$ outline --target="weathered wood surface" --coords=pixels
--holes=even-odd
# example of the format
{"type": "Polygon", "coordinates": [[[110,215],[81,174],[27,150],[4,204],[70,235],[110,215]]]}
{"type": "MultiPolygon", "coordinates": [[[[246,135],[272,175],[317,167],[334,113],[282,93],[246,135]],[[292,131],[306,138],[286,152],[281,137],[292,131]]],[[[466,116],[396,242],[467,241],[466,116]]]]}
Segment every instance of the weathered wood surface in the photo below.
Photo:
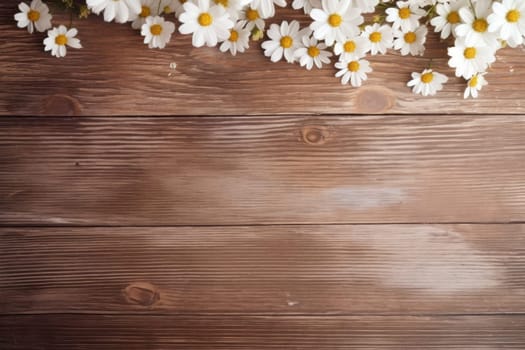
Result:
{"type": "MultiPolygon", "coordinates": [[[[93,15],[88,21],[75,21],[84,49],[70,51],[65,59],[57,59],[43,51],[43,34],[29,35],[25,30],[17,29],[13,17],[19,0],[2,0],[0,4],[0,115],[64,114],[69,115],[223,115],[284,114],[401,113],[405,114],[488,113],[524,114],[525,110],[524,98],[520,86],[525,72],[524,53],[523,49],[503,49],[498,54],[498,61],[493,65],[487,78],[490,84],[483,90],[480,99],[464,101],[462,96],[465,84],[463,80],[454,78],[454,71],[447,67],[446,43],[440,43],[436,35],[429,35],[426,53],[423,57],[403,57],[396,53],[370,58],[374,70],[364,87],[357,89],[341,85],[334,75],[336,71],[332,65],[320,70],[308,71],[296,64],[272,63],[264,57],[259,43],[253,43],[248,52],[235,57],[222,53],[216,48],[192,48],[190,37],[176,34],[166,50],[148,50],[142,42],[142,37],[128,25],[108,24],[93,15]],[[430,57],[434,68],[452,78],[438,97],[425,98],[414,96],[405,85],[412,71],[420,71],[429,64],[430,57]],[[169,68],[172,62],[178,64],[175,72],[169,68]]],[[[305,26],[310,22],[301,12],[288,9],[278,9],[278,17],[267,22],[279,22],[284,19],[300,19],[305,26]]],[[[56,16],[55,24],[68,24],[69,16],[56,16]]]]}
{"type": "Polygon", "coordinates": [[[14,314],[29,313],[99,313],[128,314],[132,312],[178,314],[202,313],[225,314],[299,314],[320,315],[333,314],[384,315],[525,313],[525,225],[367,225],[289,226],[244,227],[118,228],[1,228],[0,237],[0,313],[14,314]]]}
{"type": "MultiPolygon", "coordinates": [[[[59,60],[42,51],[43,34],[30,35],[16,27],[12,18],[19,0],[0,1],[0,195],[0,350],[173,349],[452,350],[525,349],[525,103],[521,92],[524,50],[503,49],[488,76],[489,83],[478,100],[462,100],[463,81],[453,78],[436,98],[415,97],[405,86],[411,72],[422,70],[433,56],[433,67],[450,76],[445,47],[431,34],[425,57],[407,58],[393,53],[371,59],[374,72],[361,90],[340,86],[333,67],[309,72],[296,65],[269,63],[256,42],[244,56],[232,57],[213,48],[192,49],[190,38],[177,34],[166,50],[147,50],[140,36],[127,25],[108,24],[95,17],[76,22],[84,48],[59,60]],[[57,115],[84,115],[80,118],[62,118],[57,115]]],[[[274,22],[291,17],[307,23],[299,12],[280,8],[274,22]]],[[[66,16],[57,16],[56,24],[69,22],[66,16]]]]}
{"type": "Polygon", "coordinates": [[[523,221],[525,217],[525,117],[486,116],[408,117],[342,117],[310,117],[220,118],[216,117],[156,118],[3,118],[0,123],[0,220],[3,224],[114,225],[188,225],[306,223],[422,223],[523,221]]]}
{"type": "Polygon", "coordinates": [[[198,317],[150,316],[48,315],[34,316],[0,317],[0,345],[4,350],[63,349],[109,350],[122,349],[130,350],[141,349],[220,349],[251,350],[256,349],[369,350],[404,350],[408,349],[461,350],[485,350],[508,349],[522,350],[525,343],[525,317],[521,315],[508,316],[384,317],[361,316],[357,317],[214,317],[208,316],[198,317]]]}

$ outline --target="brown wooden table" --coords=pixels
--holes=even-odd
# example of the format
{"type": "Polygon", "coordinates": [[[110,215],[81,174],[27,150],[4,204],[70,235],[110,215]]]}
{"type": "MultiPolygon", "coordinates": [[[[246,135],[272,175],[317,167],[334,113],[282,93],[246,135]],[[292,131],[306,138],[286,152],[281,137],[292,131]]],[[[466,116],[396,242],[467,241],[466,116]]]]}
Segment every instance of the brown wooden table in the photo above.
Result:
{"type": "MultiPolygon", "coordinates": [[[[354,349],[469,349],[474,350],[525,349],[525,145],[524,50],[501,50],[479,100],[462,100],[464,82],[454,77],[436,98],[415,97],[405,86],[411,72],[421,70],[433,56],[433,67],[453,77],[447,64],[446,46],[431,35],[425,57],[401,57],[394,53],[371,59],[374,72],[361,90],[339,85],[333,67],[312,71],[282,62],[272,65],[255,42],[246,54],[232,57],[213,48],[192,49],[191,39],[177,34],[165,51],[148,50],[131,27],[104,23],[97,17],[76,23],[84,47],[59,60],[42,51],[42,35],[29,35],[11,20],[18,1],[7,0],[0,2],[0,152],[0,350],[25,349],[313,349],[317,350],[354,349]]],[[[307,23],[299,12],[286,9],[275,20],[295,18],[307,23]]]]}

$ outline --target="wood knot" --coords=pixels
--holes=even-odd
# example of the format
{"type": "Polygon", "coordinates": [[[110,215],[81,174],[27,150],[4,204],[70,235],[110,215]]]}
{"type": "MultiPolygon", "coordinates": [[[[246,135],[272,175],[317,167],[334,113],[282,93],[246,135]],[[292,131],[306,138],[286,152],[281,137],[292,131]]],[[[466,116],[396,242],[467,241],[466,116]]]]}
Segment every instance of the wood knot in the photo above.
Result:
{"type": "Polygon", "coordinates": [[[153,306],[155,304],[160,300],[160,294],[157,288],[153,285],[149,283],[145,282],[137,282],[129,285],[125,288],[124,293],[126,298],[129,303],[135,304],[147,307],[153,306]]]}
{"type": "Polygon", "coordinates": [[[301,131],[301,137],[303,142],[310,145],[324,145],[327,141],[329,136],[329,132],[327,128],[323,126],[304,126],[301,131]]]}
{"type": "Polygon", "coordinates": [[[395,97],[389,89],[378,87],[361,87],[358,91],[356,98],[355,106],[358,113],[381,113],[390,110],[394,106],[395,102],[395,97]]]}
{"type": "Polygon", "coordinates": [[[80,104],[77,99],[67,95],[55,94],[48,97],[44,99],[42,109],[42,114],[46,115],[61,116],[71,116],[80,115],[81,111],[80,104]]]}

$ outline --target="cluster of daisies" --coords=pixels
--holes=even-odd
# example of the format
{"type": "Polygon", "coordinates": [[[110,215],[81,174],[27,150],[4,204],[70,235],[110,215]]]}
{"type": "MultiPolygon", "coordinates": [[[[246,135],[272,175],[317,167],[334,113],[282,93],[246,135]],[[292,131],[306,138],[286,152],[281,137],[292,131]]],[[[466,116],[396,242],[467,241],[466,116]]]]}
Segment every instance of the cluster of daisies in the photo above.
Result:
{"type": "MultiPolygon", "coordinates": [[[[525,0],[292,0],[291,7],[302,11],[312,20],[309,26],[301,28],[298,21],[286,21],[266,27],[266,20],[275,15],[276,6],[287,7],[286,0],[84,0],[80,6],[96,14],[103,14],[104,20],[122,23],[131,22],[132,28],[139,30],[149,48],[164,48],[176,30],[176,23],[181,34],[192,35],[192,46],[219,46],[220,50],[235,55],[248,49],[251,40],[265,39],[261,45],[265,55],[273,62],[284,60],[289,63],[297,62],[306,69],[321,68],[335,60],[336,75],[342,82],[358,88],[372,71],[367,55],[385,55],[389,49],[397,51],[402,55],[423,55],[429,29],[439,34],[441,39],[450,41],[448,65],[455,70],[455,75],[466,80],[465,97],[477,97],[479,91],[486,83],[485,74],[496,58],[496,51],[504,46],[517,47],[524,43],[525,27],[525,0]]],[[[21,28],[27,27],[28,31],[48,32],[43,42],[46,50],[56,57],[65,57],[68,47],[81,48],[75,27],[62,25],[53,28],[48,6],[40,0],[32,0],[31,4],[21,3],[15,18],[21,28]]],[[[415,94],[435,95],[449,78],[428,66],[421,72],[414,72],[407,85],[415,94]]],[[[65,3],[81,0],[48,0],[65,3]]]]}

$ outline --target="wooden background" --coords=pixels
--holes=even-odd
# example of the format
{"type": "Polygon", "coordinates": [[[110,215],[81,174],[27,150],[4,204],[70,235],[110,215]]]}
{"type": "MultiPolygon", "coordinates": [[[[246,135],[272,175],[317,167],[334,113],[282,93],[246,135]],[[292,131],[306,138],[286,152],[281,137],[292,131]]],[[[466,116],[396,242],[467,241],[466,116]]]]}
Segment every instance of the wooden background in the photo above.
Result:
{"type": "MultiPolygon", "coordinates": [[[[213,48],[192,49],[191,39],[177,34],[164,51],[148,50],[137,33],[127,26],[103,23],[98,17],[76,23],[84,47],[59,60],[42,51],[43,34],[30,35],[13,24],[17,1],[7,0],[0,2],[0,310],[0,350],[8,349],[313,349],[317,350],[354,349],[469,349],[474,350],[525,349],[525,116],[523,49],[503,49],[488,76],[489,83],[478,100],[462,100],[464,82],[453,77],[437,98],[416,97],[404,86],[412,71],[419,71],[434,57],[433,66],[450,77],[454,73],[446,67],[446,45],[431,34],[425,57],[408,58],[393,53],[371,59],[374,71],[362,89],[339,85],[333,66],[309,72],[296,65],[269,62],[255,42],[246,54],[232,57],[213,48]]],[[[281,8],[275,21],[292,17],[308,23],[299,12],[281,8]]]]}

